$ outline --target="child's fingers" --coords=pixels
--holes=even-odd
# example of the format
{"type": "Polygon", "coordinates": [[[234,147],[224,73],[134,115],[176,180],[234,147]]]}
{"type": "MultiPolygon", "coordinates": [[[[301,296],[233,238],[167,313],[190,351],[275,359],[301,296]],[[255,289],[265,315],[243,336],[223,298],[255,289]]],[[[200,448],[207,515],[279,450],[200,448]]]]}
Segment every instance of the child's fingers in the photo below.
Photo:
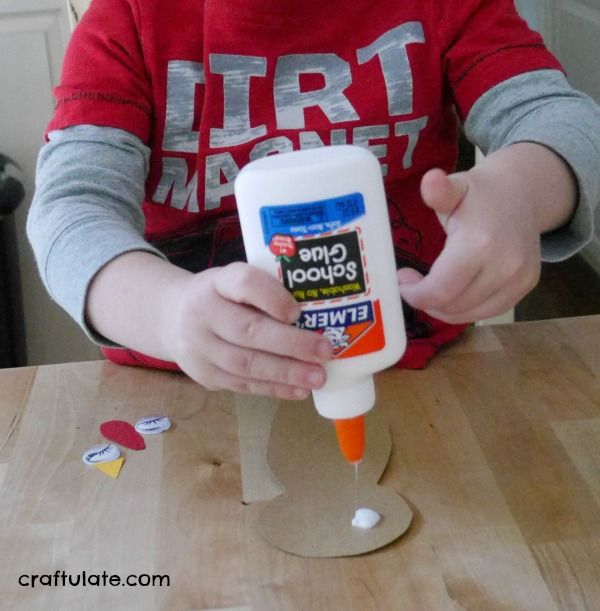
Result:
{"type": "Polygon", "coordinates": [[[436,318],[452,324],[469,323],[478,321],[497,316],[506,312],[512,308],[515,302],[519,299],[513,291],[507,291],[505,286],[493,292],[487,299],[471,308],[465,309],[464,311],[449,313],[445,311],[428,310],[427,313],[436,318]]]}
{"type": "MultiPolygon", "coordinates": [[[[498,259],[494,259],[485,269],[481,271],[459,297],[447,305],[444,309],[445,314],[451,316],[456,315],[464,317],[483,304],[490,304],[495,295],[501,290],[506,298],[514,304],[535,287],[539,279],[541,265],[539,259],[523,260],[521,264],[507,265],[498,259]]],[[[503,312],[501,311],[490,315],[492,316],[503,312]]]]}
{"type": "Polygon", "coordinates": [[[245,263],[233,263],[216,271],[214,283],[215,289],[220,296],[227,300],[252,306],[274,318],[287,323],[295,322],[301,313],[299,305],[292,296],[278,280],[264,271],[245,263]]]}
{"type": "Polygon", "coordinates": [[[224,341],[214,335],[211,341],[210,360],[216,366],[236,376],[257,381],[297,388],[312,389],[320,388],[326,382],[326,374],[324,368],[319,365],[302,362],[294,358],[277,356],[271,353],[246,348],[224,341]]]}
{"type": "Polygon", "coordinates": [[[191,367],[181,367],[189,377],[202,385],[210,391],[227,390],[244,394],[249,394],[273,397],[290,400],[306,399],[311,392],[307,389],[270,381],[256,380],[236,375],[215,365],[206,366],[199,370],[192,365],[191,367]]]}
{"type": "Polygon", "coordinates": [[[219,315],[211,321],[210,328],[216,336],[234,345],[270,353],[281,356],[290,357],[299,361],[314,362],[322,362],[331,357],[332,348],[330,342],[321,335],[295,327],[287,322],[283,323],[251,307],[229,301],[223,300],[218,306],[219,315]]]}
{"type": "Polygon", "coordinates": [[[397,271],[397,279],[399,284],[412,284],[417,282],[423,279],[423,275],[416,270],[411,268],[402,268],[397,271]]]}
{"type": "Polygon", "coordinates": [[[463,199],[468,191],[468,183],[464,175],[460,173],[449,175],[440,169],[434,169],[427,172],[423,177],[421,183],[421,194],[425,203],[443,218],[451,215],[463,199]]]}
{"type": "Polygon", "coordinates": [[[407,303],[420,310],[442,310],[450,303],[461,295],[476,277],[482,267],[480,258],[474,256],[471,245],[463,240],[455,239],[452,235],[447,241],[446,246],[425,277],[416,282],[400,283],[400,293],[407,303]]]}

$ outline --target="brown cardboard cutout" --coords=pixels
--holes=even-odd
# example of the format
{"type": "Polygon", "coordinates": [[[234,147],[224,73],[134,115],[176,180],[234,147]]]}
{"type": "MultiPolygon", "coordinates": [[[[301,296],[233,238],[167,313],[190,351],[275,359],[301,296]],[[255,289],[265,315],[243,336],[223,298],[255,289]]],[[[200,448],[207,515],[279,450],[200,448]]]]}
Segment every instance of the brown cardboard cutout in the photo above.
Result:
{"type": "Polygon", "coordinates": [[[413,515],[405,501],[392,490],[377,484],[385,469],[391,450],[391,437],[389,429],[375,409],[367,415],[366,452],[358,470],[358,486],[355,500],[355,469],[344,460],[337,445],[333,424],[317,414],[313,406],[281,403],[273,421],[267,459],[272,472],[285,491],[269,503],[261,513],[259,522],[261,534],[268,542],[285,551],[305,557],[334,557],[358,555],[380,548],[395,540],[409,528],[413,515]],[[381,521],[370,531],[351,526],[351,522],[357,506],[373,509],[381,515],[381,521]]]}
{"type": "Polygon", "coordinates": [[[275,481],[267,462],[267,450],[270,436],[271,424],[277,410],[277,404],[275,400],[255,396],[235,395],[235,405],[238,427],[242,489],[242,495],[245,503],[271,500],[283,492],[282,487],[275,481]]]}

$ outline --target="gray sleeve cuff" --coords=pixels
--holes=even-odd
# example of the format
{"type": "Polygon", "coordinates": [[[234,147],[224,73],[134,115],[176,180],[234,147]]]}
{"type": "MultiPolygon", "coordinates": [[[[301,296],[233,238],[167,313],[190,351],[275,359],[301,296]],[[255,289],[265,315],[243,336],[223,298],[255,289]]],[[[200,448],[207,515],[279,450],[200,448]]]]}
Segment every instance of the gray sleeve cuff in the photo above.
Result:
{"type": "Polygon", "coordinates": [[[146,251],[166,259],[161,253],[146,242],[135,232],[118,220],[101,217],[91,217],[72,224],[58,237],[49,250],[44,271],[44,282],[53,300],[63,307],[66,311],[80,326],[89,338],[98,345],[109,347],[118,347],[119,345],[99,334],[85,320],[85,309],[87,294],[91,283],[96,274],[108,263],[122,254],[133,251],[146,251]],[[111,237],[109,241],[105,237],[99,240],[95,237],[101,234],[111,237]],[[84,243],[88,246],[84,249],[80,246],[84,243]]]}
{"type": "Polygon", "coordinates": [[[600,197],[600,109],[590,97],[571,88],[563,74],[553,70],[541,70],[520,75],[504,82],[489,91],[473,106],[465,123],[465,132],[468,138],[486,154],[518,142],[533,142],[546,146],[562,157],[572,170],[578,184],[579,199],[576,211],[569,223],[562,228],[541,235],[542,259],[553,262],[563,260],[576,253],[592,240],[594,233],[594,209],[600,197]]]}
{"type": "Polygon", "coordinates": [[[86,297],[91,281],[101,268],[119,255],[136,250],[146,251],[166,259],[162,253],[144,240],[144,217],[140,207],[144,196],[145,178],[148,170],[149,150],[136,136],[119,129],[82,125],[51,133],[47,144],[42,148],[38,160],[36,191],[27,220],[27,231],[36,259],[41,278],[50,295],[81,327],[93,342],[113,348],[116,344],[101,336],[88,326],[84,316],[86,297]]]}

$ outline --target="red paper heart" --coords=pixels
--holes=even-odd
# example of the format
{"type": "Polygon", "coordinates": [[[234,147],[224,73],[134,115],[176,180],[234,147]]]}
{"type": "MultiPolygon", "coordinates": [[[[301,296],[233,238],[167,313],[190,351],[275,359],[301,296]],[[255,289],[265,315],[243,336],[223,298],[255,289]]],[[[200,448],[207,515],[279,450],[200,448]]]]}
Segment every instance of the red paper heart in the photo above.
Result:
{"type": "Polygon", "coordinates": [[[146,448],[145,442],[142,436],[135,429],[131,424],[125,421],[115,420],[105,422],[100,425],[100,431],[103,436],[109,440],[117,443],[132,450],[142,450],[146,448]]]}

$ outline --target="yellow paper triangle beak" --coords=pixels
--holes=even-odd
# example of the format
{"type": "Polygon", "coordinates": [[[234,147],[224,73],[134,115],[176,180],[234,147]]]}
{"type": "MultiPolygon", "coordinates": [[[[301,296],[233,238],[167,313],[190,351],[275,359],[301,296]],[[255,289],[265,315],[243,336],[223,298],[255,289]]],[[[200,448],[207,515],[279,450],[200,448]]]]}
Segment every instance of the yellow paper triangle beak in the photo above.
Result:
{"type": "Polygon", "coordinates": [[[121,470],[125,458],[121,456],[117,459],[113,461],[109,462],[101,463],[97,463],[94,465],[97,469],[101,471],[113,479],[117,479],[121,470]]]}

